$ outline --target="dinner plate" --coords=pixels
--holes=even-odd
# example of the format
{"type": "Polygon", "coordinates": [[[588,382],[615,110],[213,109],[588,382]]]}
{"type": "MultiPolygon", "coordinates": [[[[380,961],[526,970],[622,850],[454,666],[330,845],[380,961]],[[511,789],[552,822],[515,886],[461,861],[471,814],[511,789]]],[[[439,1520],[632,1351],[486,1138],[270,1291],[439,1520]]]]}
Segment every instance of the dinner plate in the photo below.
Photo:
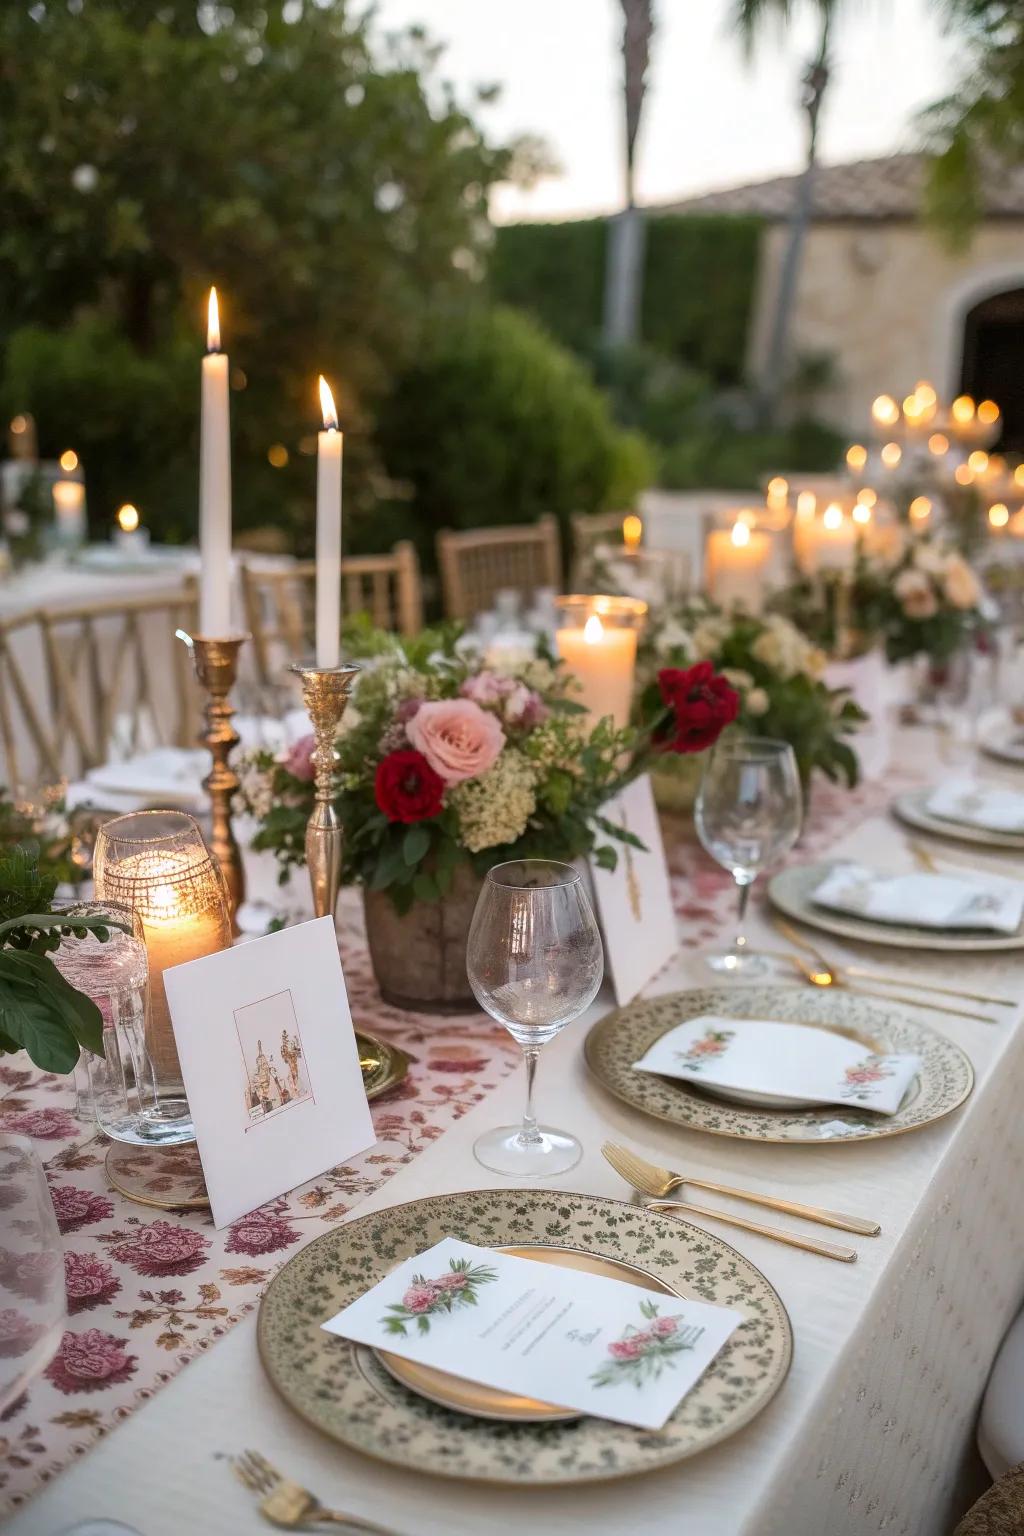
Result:
{"type": "MultiPolygon", "coordinates": [[[[486,1419],[521,1422],[566,1422],[583,1416],[580,1412],[561,1408],[527,1397],[484,1386],[385,1350],[376,1350],[376,1356],[394,1378],[429,1400],[443,1406],[486,1419]]],[[[501,1252],[556,1266],[597,1274],[660,1293],[682,1296],[687,1292],[676,1290],[637,1266],[574,1249],[531,1244],[500,1248],[501,1252]]]]}
{"type": "Polygon", "coordinates": [[[762,1273],[730,1245],[682,1220],[614,1199],[552,1190],[503,1188],[428,1197],[362,1217],[324,1234],[297,1253],[272,1281],[261,1303],[257,1332],[261,1361],[274,1387],[300,1416],[333,1439],[391,1464],[461,1480],[518,1485],[569,1485],[643,1474],[682,1460],[723,1441],[765,1409],[784,1381],[792,1355],[792,1330],[782,1301],[762,1273]],[[491,1248],[569,1251],[644,1272],[659,1288],[739,1310],[744,1319],[660,1431],[653,1432],[590,1417],[547,1423],[497,1422],[440,1405],[396,1380],[371,1349],[325,1332],[321,1324],[386,1276],[395,1267],[448,1235],[491,1248]]]}
{"type": "Polygon", "coordinates": [[[835,935],[872,944],[923,950],[983,952],[1024,949],[1024,927],[1011,935],[975,929],[941,928],[884,922],[828,908],[813,901],[812,894],[838,861],[827,861],[808,865],[791,866],[772,878],[768,886],[768,896],[775,907],[797,921],[835,935]]]}
{"type": "Polygon", "coordinates": [[[875,1140],[906,1133],[937,1121],[961,1104],[971,1092],[974,1072],[961,1048],[892,1005],[853,993],[765,983],[751,986],[728,986],[688,991],[637,1001],[597,1022],[586,1039],[585,1054],[589,1069],[607,1090],[641,1112],[692,1130],[758,1142],[797,1144],[875,1140]],[[833,1031],[858,1042],[874,1054],[912,1053],[920,1057],[921,1067],[894,1116],[882,1116],[852,1104],[818,1105],[801,1109],[752,1106],[708,1095],[704,1085],[634,1070],[633,1065],[664,1034],[686,1020],[704,1015],[769,1019],[833,1031]]]}
{"type": "Polygon", "coordinates": [[[984,713],[979,719],[977,727],[978,746],[985,755],[1002,762],[1024,766],[1024,711],[1018,711],[1020,718],[1016,718],[1012,709],[997,707],[984,713]]]}
{"type": "Polygon", "coordinates": [[[1001,832],[934,815],[928,811],[926,803],[933,791],[926,789],[909,792],[896,797],[892,804],[892,809],[897,818],[916,829],[955,840],[1007,851],[1024,851],[1024,833],[1001,832]]]}

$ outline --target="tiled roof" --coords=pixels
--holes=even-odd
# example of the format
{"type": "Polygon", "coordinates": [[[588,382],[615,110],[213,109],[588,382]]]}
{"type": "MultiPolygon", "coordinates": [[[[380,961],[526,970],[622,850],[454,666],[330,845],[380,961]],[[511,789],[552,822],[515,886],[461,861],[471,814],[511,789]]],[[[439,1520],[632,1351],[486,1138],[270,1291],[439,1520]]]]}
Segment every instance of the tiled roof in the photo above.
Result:
{"type": "MultiPolygon", "coordinates": [[[[884,158],[817,168],[813,218],[818,221],[910,219],[920,216],[927,161],[922,154],[902,154],[884,158]]],[[[754,214],[769,220],[781,220],[789,216],[798,176],[787,176],[706,194],[659,206],[656,212],[754,214]]],[[[984,216],[1024,218],[1024,166],[1011,168],[991,166],[982,177],[984,216]]]]}

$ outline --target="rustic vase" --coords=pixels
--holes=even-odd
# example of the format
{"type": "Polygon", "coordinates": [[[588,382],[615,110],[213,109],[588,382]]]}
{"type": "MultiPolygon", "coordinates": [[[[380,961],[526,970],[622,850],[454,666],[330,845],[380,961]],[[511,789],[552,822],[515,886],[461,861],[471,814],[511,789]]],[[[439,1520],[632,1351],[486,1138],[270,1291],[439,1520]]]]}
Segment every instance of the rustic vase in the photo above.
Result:
{"type": "Polygon", "coordinates": [[[375,975],[384,1002],[412,1011],[445,1014],[477,1010],[466,972],[466,953],[469,931],[482,881],[464,860],[457,865],[448,895],[435,902],[416,901],[406,914],[398,914],[388,891],[363,890],[367,941],[375,975]]]}

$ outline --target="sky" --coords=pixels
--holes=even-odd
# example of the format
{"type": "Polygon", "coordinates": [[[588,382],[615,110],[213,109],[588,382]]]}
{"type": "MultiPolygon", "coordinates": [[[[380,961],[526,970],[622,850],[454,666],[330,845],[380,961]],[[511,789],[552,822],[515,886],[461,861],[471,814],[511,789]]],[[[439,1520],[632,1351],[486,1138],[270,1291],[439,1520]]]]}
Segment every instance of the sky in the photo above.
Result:
{"type": "MultiPolygon", "coordinates": [[[[432,37],[447,44],[441,71],[461,91],[492,82],[503,87],[498,103],[477,112],[486,129],[498,140],[527,131],[543,136],[563,170],[528,190],[504,186],[496,191],[492,211],[498,220],[559,218],[613,210],[622,194],[621,13],[619,0],[377,0],[378,24],[386,29],[422,22],[432,37]]],[[[656,31],[638,151],[638,200],[650,204],[797,170],[803,155],[803,118],[797,106],[800,74],[814,44],[813,7],[805,0],[788,37],[767,37],[748,66],[728,23],[733,0],[655,0],[656,31]]],[[[919,147],[914,113],[949,88],[956,45],[941,33],[935,0],[848,0],[833,43],[833,79],[820,130],[822,160],[835,163],[919,147]]]]}

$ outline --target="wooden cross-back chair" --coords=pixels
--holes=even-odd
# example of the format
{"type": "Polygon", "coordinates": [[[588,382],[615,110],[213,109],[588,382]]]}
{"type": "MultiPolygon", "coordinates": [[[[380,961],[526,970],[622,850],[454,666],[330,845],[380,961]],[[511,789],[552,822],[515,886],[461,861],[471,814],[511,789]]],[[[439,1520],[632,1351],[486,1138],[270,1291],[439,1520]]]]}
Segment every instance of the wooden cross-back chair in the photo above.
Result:
{"type": "Polygon", "coordinates": [[[553,515],[545,515],[532,525],[516,525],[460,531],[440,531],[436,544],[446,617],[469,621],[492,608],[496,592],[513,588],[528,597],[539,588],[562,589],[560,543],[557,522],[553,515]]]}
{"type": "MultiPolygon", "coordinates": [[[[277,568],[246,563],[242,567],[242,587],[247,625],[253,637],[255,667],[262,685],[278,680],[286,665],[310,655],[314,629],[315,561],[307,561],[277,568]]],[[[344,557],[341,563],[342,614],[368,613],[375,626],[409,636],[419,633],[423,621],[421,576],[415,548],[410,541],[400,541],[390,553],[344,557]]]]}
{"type": "Polygon", "coordinates": [[[571,516],[572,551],[571,590],[584,590],[579,581],[589,569],[595,551],[600,544],[619,546],[623,544],[622,525],[627,511],[597,513],[576,513],[571,516]]]}
{"type": "Polygon", "coordinates": [[[198,723],[198,705],[188,648],[174,636],[176,628],[195,629],[196,599],[193,581],[174,593],[94,602],[74,608],[33,610],[0,622],[0,781],[14,789],[32,788],[83,773],[116,754],[123,756],[155,744],[192,744],[198,723]]]}

